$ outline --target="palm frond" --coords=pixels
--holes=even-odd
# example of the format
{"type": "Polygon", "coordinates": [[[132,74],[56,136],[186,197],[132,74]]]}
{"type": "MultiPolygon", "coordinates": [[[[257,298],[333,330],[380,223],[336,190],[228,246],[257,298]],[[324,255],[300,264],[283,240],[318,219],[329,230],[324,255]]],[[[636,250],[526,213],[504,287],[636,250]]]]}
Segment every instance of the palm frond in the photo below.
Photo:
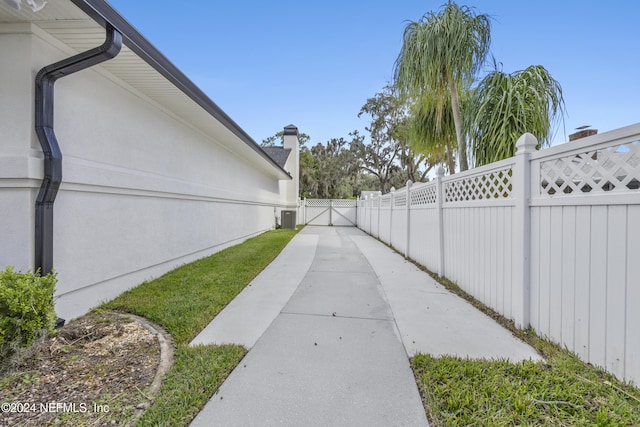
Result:
{"type": "Polygon", "coordinates": [[[466,168],[467,149],[458,97],[459,92],[466,91],[480,68],[484,63],[490,47],[490,18],[486,15],[476,13],[475,9],[449,1],[438,13],[430,12],[426,14],[418,21],[408,23],[404,31],[402,48],[394,66],[394,75],[395,83],[402,95],[408,99],[419,99],[427,93],[436,97],[435,120],[438,129],[442,128],[445,113],[446,97],[450,97],[449,108],[453,113],[460,159],[461,169],[466,168]]]}
{"type": "Polygon", "coordinates": [[[479,84],[474,92],[471,111],[473,125],[468,130],[476,166],[486,164],[513,156],[517,139],[525,132],[531,133],[544,145],[550,144],[550,132],[556,121],[563,119],[565,109],[561,86],[544,67],[537,65],[510,74],[506,74],[496,69],[487,75],[479,84]]]}

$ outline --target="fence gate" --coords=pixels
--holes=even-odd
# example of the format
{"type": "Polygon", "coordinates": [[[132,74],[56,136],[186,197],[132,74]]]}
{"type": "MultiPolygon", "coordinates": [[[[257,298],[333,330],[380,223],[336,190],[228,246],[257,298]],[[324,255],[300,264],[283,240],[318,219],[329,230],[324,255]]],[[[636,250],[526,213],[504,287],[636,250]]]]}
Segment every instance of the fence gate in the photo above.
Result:
{"type": "Polygon", "coordinates": [[[308,225],[350,226],[357,226],[357,205],[356,200],[332,199],[306,199],[303,201],[304,215],[304,222],[308,225]]]}

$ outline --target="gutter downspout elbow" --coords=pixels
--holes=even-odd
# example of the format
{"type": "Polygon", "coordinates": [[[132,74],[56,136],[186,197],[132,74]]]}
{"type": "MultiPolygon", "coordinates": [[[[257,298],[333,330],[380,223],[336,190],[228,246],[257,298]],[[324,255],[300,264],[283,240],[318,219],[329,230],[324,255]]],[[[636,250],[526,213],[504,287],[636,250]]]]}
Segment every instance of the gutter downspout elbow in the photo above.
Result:
{"type": "Polygon", "coordinates": [[[122,36],[114,27],[107,23],[106,28],[106,40],[102,45],[79,54],[44,67],[38,73],[35,80],[35,128],[44,156],[44,177],[35,203],[35,250],[34,271],[40,271],[41,276],[53,271],[53,208],[57,193],[62,180],[62,154],[54,130],[54,85],[56,80],[113,58],[120,52],[122,45],[122,36]]]}

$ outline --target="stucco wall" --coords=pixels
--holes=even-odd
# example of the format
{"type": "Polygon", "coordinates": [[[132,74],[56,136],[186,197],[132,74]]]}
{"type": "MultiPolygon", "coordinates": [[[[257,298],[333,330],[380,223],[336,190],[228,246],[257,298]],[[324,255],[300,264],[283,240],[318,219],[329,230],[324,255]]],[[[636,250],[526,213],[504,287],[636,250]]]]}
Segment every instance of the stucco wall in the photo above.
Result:
{"type": "MultiPolygon", "coordinates": [[[[59,316],[69,319],[143,281],[159,275],[181,264],[207,255],[274,227],[274,208],[286,205],[286,195],[281,195],[279,178],[259,155],[247,155],[246,144],[225,129],[213,135],[180,118],[165,107],[151,100],[98,66],[58,80],[55,90],[55,130],[63,155],[63,179],[54,209],[54,267],[59,273],[56,306],[59,316]]],[[[10,114],[13,122],[1,121],[0,165],[11,164],[11,171],[0,172],[0,204],[2,243],[0,247],[0,269],[9,264],[21,269],[33,268],[33,229],[34,203],[42,174],[42,153],[33,129],[33,78],[42,66],[69,56],[69,52],[56,40],[34,27],[21,26],[20,35],[0,33],[0,55],[10,51],[14,60],[0,64],[0,76],[14,83],[0,95],[0,112],[10,114]]]]}
{"type": "Polygon", "coordinates": [[[42,177],[42,152],[35,150],[32,144],[35,134],[33,123],[33,109],[34,87],[31,69],[31,61],[33,38],[29,25],[6,25],[0,25],[0,88],[0,268],[11,265],[20,270],[32,269],[33,263],[34,207],[38,184],[42,177]]]}

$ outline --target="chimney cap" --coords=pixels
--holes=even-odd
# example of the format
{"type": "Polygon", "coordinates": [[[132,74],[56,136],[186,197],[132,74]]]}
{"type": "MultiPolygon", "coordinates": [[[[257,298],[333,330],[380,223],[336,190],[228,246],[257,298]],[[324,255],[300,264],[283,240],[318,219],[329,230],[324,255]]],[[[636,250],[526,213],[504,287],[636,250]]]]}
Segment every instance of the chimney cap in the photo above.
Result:
{"type": "Polygon", "coordinates": [[[294,135],[298,136],[298,129],[295,125],[291,124],[284,128],[284,135],[294,135]]]}

